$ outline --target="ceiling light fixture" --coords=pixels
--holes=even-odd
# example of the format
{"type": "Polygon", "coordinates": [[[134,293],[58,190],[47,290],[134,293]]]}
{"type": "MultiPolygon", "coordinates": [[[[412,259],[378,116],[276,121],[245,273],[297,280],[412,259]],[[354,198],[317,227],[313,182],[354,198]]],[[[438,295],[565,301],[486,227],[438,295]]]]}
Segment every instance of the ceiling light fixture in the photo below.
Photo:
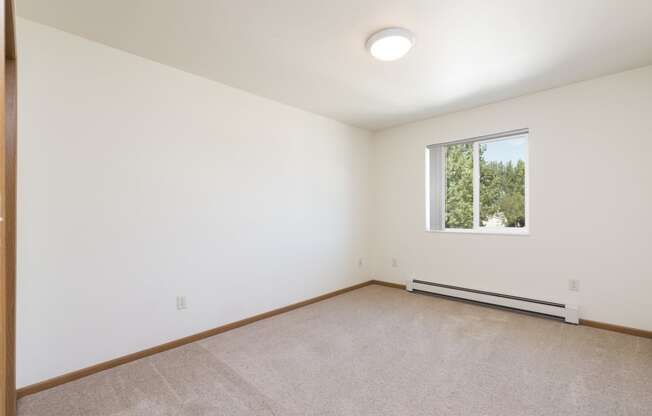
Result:
{"type": "Polygon", "coordinates": [[[370,36],[366,42],[366,46],[372,56],[381,61],[393,61],[401,58],[411,49],[415,42],[415,37],[413,33],[403,28],[392,27],[383,29],[370,36]]]}

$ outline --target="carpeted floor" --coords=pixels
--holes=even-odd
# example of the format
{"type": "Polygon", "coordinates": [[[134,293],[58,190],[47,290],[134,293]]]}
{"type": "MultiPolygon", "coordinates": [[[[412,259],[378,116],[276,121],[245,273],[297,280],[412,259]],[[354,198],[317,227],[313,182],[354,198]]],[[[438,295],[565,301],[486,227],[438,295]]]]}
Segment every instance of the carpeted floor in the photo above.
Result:
{"type": "Polygon", "coordinates": [[[264,415],[377,416],[458,415],[473,416],[652,415],[652,340],[573,325],[379,286],[369,286],[347,294],[82,379],[20,400],[19,416],[77,416],[104,415],[127,416],[264,415]]]}

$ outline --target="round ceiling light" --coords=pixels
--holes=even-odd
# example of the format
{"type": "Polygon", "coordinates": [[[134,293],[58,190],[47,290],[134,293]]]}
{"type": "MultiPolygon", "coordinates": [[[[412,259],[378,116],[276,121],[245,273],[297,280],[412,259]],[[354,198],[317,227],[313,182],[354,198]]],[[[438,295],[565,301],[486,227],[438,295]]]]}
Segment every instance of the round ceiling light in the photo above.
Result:
{"type": "Polygon", "coordinates": [[[372,56],[381,61],[393,61],[401,58],[411,49],[415,42],[415,37],[413,33],[403,28],[387,28],[379,31],[370,36],[366,42],[366,46],[372,56]]]}

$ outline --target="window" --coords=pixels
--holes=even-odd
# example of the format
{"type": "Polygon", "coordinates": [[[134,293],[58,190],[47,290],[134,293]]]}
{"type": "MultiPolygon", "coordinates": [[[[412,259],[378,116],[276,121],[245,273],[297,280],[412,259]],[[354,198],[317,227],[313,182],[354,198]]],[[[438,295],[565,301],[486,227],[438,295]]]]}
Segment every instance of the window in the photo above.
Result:
{"type": "Polygon", "coordinates": [[[526,234],[529,225],[528,210],[528,129],[509,132],[449,143],[427,146],[428,230],[435,231],[460,231],[526,234]]]}

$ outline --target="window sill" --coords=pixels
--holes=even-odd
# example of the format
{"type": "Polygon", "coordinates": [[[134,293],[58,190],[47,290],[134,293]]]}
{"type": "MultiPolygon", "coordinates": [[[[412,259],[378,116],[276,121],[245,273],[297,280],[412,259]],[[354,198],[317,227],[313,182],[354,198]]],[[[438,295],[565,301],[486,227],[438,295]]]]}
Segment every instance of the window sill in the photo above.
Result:
{"type": "Polygon", "coordinates": [[[443,230],[426,230],[426,232],[431,233],[454,234],[467,234],[490,235],[513,236],[529,236],[530,234],[529,229],[510,229],[506,230],[492,229],[485,230],[475,229],[447,229],[443,230]]]}

